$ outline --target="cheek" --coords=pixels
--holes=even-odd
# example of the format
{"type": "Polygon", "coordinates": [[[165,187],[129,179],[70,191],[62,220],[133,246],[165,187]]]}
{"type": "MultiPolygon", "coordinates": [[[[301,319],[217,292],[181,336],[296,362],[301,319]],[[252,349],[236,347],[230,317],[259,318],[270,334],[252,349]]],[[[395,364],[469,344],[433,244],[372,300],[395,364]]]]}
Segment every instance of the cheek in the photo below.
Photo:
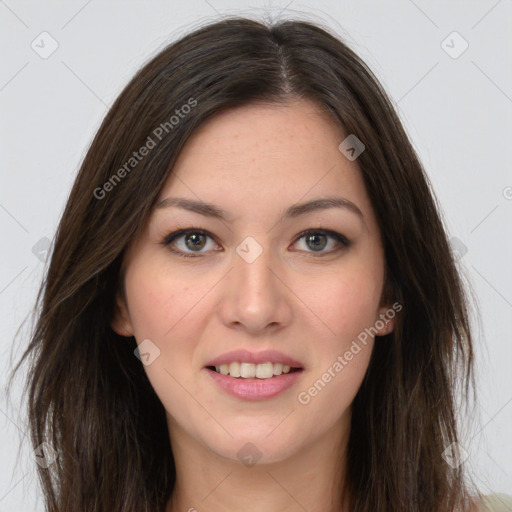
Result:
{"type": "MultiPolygon", "coordinates": [[[[152,363],[144,368],[156,392],[164,404],[170,396],[181,397],[183,392],[178,382],[187,382],[188,390],[192,392],[195,388],[194,371],[200,364],[197,349],[213,313],[211,301],[208,294],[219,280],[218,275],[196,274],[176,271],[157,258],[141,258],[137,261],[133,261],[125,274],[125,287],[129,313],[137,343],[140,344],[148,338],[156,347],[154,351],[157,356],[152,363]]],[[[165,405],[174,410],[177,402],[165,405]]]]}
{"type": "Polygon", "coordinates": [[[179,412],[191,409],[188,394],[183,392],[182,384],[186,381],[187,391],[196,396],[195,382],[190,381],[190,366],[197,343],[197,333],[201,328],[200,317],[202,304],[201,299],[212,285],[205,280],[197,280],[202,283],[199,287],[192,285],[190,279],[178,274],[166,272],[162,265],[139,261],[133,263],[127,271],[125,278],[125,288],[131,322],[138,345],[149,339],[155,345],[150,345],[151,359],[150,364],[144,364],[143,368],[153,388],[166,409],[179,416],[179,412]]]}
{"type": "Polygon", "coordinates": [[[173,333],[179,330],[186,322],[188,315],[192,312],[206,292],[208,287],[204,279],[198,279],[193,283],[178,273],[167,272],[157,265],[140,264],[132,266],[126,275],[125,284],[129,312],[137,340],[147,338],[159,340],[163,343],[165,339],[172,338],[173,333]]]}
{"type": "Polygon", "coordinates": [[[306,417],[320,418],[324,425],[334,424],[348,410],[363,381],[371,356],[374,343],[370,328],[374,325],[380,297],[380,280],[367,274],[363,276],[355,271],[328,281],[320,280],[314,294],[309,294],[308,301],[315,306],[312,322],[317,323],[316,317],[320,318],[322,326],[317,329],[318,334],[315,338],[314,356],[315,360],[314,369],[297,396],[297,401],[307,415],[303,421],[308,421],[306,417]]]}
{"type": "Polygon", "coordinates": [[[314,369],[297,396],[297,400],[313,418],[320,414],[327,424],[335,422],[348,408],[356,395],[366,373],[373,349],[373,333],[370,328],[375,325],[381,295],[383,274],[379,272],[378,262],[360,264],[354,259],[351,264],[337,270],[335,274],[318,276],[312,288],[310,280],[305,280],[301,287],[305,303],[309,306],[314,314],[309,314],[312,324],[312,332],[316,331],[314,351],[314,369]]]}
{"type": "Polygon", "coordinates": [[[361,385],[367,370],[374,342],[370,341],[365,345],[359,343],[359,348],[354,348],[334,354],[329,360],[328,364],[324,365],[318,374],[312,375],[299,392],[296,398],[301,416],[303,426],[309,425],[311,429],[328,428],[336,423],[348,421],[350,407],[361,385]],[[347,359],[347,353],[351,353],[350,360],[347,359]]]}
{"type": "Polygon", "coordinates": [[[332,339],[339,349],[367,328],[374,325],[379,305],[382,286],[381,275],[368,274],[368,269],[354,267],[342,272],[315,280],[315,286],[311,288],[311,282],[306,281],[303,283],[301,296],[306,297],[306,303],[322,325],[323,339],[332,339]]]}

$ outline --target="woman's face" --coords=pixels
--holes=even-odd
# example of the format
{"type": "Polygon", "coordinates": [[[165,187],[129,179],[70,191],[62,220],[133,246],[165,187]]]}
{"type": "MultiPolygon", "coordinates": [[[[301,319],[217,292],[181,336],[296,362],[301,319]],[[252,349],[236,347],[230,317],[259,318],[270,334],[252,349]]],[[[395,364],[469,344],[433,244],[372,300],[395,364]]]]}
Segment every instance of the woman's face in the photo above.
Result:
{"type": "Polygon", "coordinates": [[[125,256],[125,298],[119,298],[120,309],[112,325],[117,332],[136,338],[148,378],[166,410],[171,440],[192,443],[208,453],[243,462],[250,456],[261,463],[284,460],[323,439],[338,439],[348,430],[351,403],[366,372],[374,342],[371,327],[380,326],[379,335],[393,329],[393,319],[382,329],[382,315],[391,306],[381,303],[385,264],[379,229],[356,162],[348,160],[338,147],[347,136],[311,102],[297,101],[284,106],[253,104],[224,112],[207,121],[187,143],[160,194],[159,200],[143,232],[131,245],[125,256]],[[344,200],[347,206],[313,208],[300,205],[327,198],[344,200]],[[193,210],[177,206],[177,198],[214,205],[193,210]],[[222,359],[233,375],[223,375],[207,367],[220,365],[222,359]],[[265,379],[287,364],[300,369],[265,379]],[[182,228],[191,230],[172,239],[171,234],[182,228]],[[242,354],[228,354],[233,351],[247,351],[242,354]],[[250,363],[277,363],[257,366],[250,363]]]}

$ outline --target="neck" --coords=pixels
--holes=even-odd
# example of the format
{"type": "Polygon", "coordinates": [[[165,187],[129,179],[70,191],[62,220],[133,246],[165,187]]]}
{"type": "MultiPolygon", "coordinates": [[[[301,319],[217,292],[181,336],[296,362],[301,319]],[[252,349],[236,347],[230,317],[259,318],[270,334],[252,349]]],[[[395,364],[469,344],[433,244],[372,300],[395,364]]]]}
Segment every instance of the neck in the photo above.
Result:
{"type": "Polygon", "coordinates": [[[257,463],[249,467],[237,460],[232,460],[216,453],[197,442],[175,424],[170,429],[176,469],[176,484],[166,512],[192,512],[204,510],[219,512],[227,510],[243,510],[247,512],[315,512],[346,512],[348,497],[340,494],[345,475],[346,448],[348,439],[347,418],[342,418],[343,424],[338,424],[308,445],[302,445],[300,451],[285,459],[269,463],[257,463]]]}

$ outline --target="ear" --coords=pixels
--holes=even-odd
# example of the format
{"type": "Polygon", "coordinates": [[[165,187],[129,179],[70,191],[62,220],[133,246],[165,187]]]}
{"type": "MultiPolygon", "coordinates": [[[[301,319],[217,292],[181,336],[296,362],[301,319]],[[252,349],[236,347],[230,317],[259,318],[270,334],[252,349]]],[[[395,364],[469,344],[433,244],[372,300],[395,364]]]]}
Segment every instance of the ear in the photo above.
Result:
{"type": "Polygon", "coordinates": [[[382,292],[380,304],[377,317],[376,317],[374,326],[377,331],[377,336],[384,336],[394,331],[395,329],[395,319],[398,313],[402,309],[402,305],[398,301],[394,302],[396,295],[396,290],[395,286],[388,277],[388,269],[386,265],[385,269],[384,284],[382,292]]]}
{"type": "Polygon", "coordinates": [[[112,329],[119,335],[125,337],[130,337],[134,335],[134,331],[133,327],[128,310],[125,299],[122,292],[118,292],[116,295],[116,303],[114,309],[114,315],[111,324],[112,329]]]}

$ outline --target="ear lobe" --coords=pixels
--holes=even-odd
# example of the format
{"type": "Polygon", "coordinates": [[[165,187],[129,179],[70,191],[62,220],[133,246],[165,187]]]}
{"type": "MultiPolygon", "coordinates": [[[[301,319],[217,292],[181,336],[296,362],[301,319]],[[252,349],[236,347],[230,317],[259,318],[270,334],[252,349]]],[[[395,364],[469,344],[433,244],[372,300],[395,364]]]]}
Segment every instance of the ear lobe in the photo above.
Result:
{"type": "Polygon", "coordinates": [[[125,337],[130,337],[134,335],[133,325],[132,325],[126,304],[125,300],[119,292],[116,296],[116,301],[114,315],[111,321],[111,328],[119,335],[125,337]]]}
{"type": "Polygon", "coordinates": [[[379,308],[379,316],[375,323],[375,329],[377,329],[377,336],[383,336],[388,334],[394,331],[395,325],[395,320],[396,312],[392,307],[388,306],[384,306],[379,308]],[[392,314],[389,313],[392,312],[392,314]]]}

